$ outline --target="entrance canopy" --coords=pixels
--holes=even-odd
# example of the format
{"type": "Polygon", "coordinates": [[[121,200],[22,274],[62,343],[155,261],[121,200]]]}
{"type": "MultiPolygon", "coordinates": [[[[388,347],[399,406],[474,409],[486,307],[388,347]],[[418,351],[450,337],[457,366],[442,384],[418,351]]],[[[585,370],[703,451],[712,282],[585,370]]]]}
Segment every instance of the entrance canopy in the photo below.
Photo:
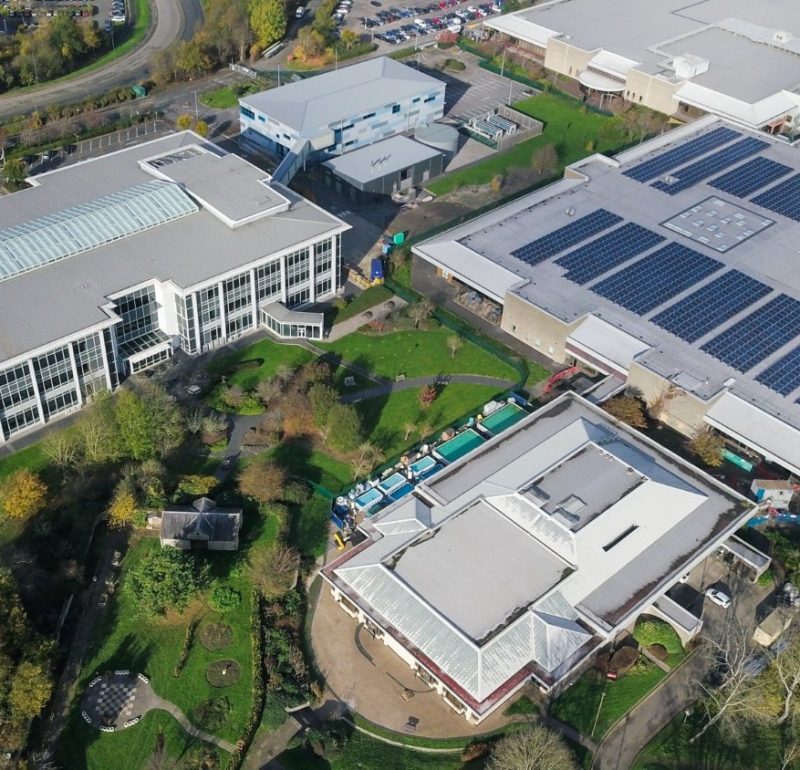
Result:
{"type": "Polygon", "coordinates": [[[622,93],[625,89],[625,84],[611,77],[595,71],[587,69],[579,72],[578,79],[581,84],[593,90],[608,93],[622,93]]]}
{"type": "Polygon", "coordinates": [[[290,310],[280,303],[276,302],[268,305],[262,309],[261,314],[262,323],[275,335],[283,339],[300,338],[320,339],[323,335],[324,321],[324,314],[290,310]]]}

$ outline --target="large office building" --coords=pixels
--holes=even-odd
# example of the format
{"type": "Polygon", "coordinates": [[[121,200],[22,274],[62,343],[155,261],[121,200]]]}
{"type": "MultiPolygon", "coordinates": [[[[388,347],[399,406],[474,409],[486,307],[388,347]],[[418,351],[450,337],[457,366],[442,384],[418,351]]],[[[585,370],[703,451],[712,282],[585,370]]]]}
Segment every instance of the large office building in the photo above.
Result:
{"type": "Polygon", "coordinates": [[[443,116],[445,103],[445,83],[418,70],[385,57],[379,57],[239,99],[242,138],[263,146],[285,159],[275,171],[276,179],[287,180],[307,162],[315,162],[346,153],[434,122],[443,116]]]}
{"type": "Polygon", "coordinates": [[[0,199],[0,444],[22,432],[80,407],[98,392],[115,388],[122,378],[166,360],[178,347],[190,355],[205,352],[279,318],[287,337],[317,331],[316,315],[297,312],[297,307],[333,296],[340,283],[341,235],[350,226],[276,183],[260,169],[187,131],[34,177],[29,188],[0,199]]]}
{"type": "Polygon", "coordinates": [[[385,643],[455,710],[474,723],[482,721],[531,680],[546,692],[557,691],[588,663],[591,655],[644,612],[668,620],[685,640],[699,631],[700,620],[664,594],[675,582],[716,548],[731,543],[732,534],[752,512],[752,504],[727,487],[576,395],[566,393],[417,486],[414,493],[362,523],[365,539],[322,570],[340,607],[385,643]]]}
{"type": "Polygon", "coordinates": [[[609,392],[625,385],[640,392],[662,419],[687,436],[711,427],[727,436],[731,451],[775,463],[792,474],[800,475],[800,274],[797,269],[800,234],[800,153],[782,141],[708,116],[612,158],[595,155],[568,168],[562,180],[413,247],[416,254],[436,267],[440,275],[478,292],[502,306],[501,328],[561,364],[582,363],[608,375],[609,392]]]}
{"type": "Polygon", "coordinates": [[[484,21],[484,25],[503,36],[523,54],[543,64],[546,69],[578,81],[590,92],[620,96],[626,101],[685,119],[709,112],[753,128],[795,135],[800,132],[800,16],[794,0],[704,0],[690,4],[677,0],[558,0],[484,21]]]}

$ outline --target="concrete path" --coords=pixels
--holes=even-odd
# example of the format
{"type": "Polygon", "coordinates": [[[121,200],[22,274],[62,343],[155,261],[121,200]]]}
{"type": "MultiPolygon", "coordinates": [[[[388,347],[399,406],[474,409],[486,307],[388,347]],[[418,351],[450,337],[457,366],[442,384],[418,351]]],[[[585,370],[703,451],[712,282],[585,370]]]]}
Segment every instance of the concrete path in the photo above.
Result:
{"type": "Polygon", "coordinates": [[[593,770],[629,770],[641,750],[673,719],[696,700],[695,681],[701,678],[707,664],[702,654],[694,654],[676,669],[607,734],[594,755],[593,770]]]}
{"type": "Polygon", "coordinates": [[[485,385],[505,389],[511,388],[515,383],[510,380],[479,375],[459,374],[442,376],[428,376],[412,378],[397,382],[385,382],[375,387],[342,396],[340,400],[343,403],[352,403],[400,391],[419,388],[425,385],[460,383],[464,384],[485,385]]]}
{"type": "Polygon", "coordinates": [[[193,725],[187,718],[180,709],[172,703],[154,695],[152,708],[163,710],[171,714],[181,726],[188,735],[211,744],[215,745],[231,755],[235,750],[235,746],[227,741],[223,740],[201,730],[193,725]]]}
{"type": "Polygon", "coordinates": [[[394,297],[368,309],[358,315],[333,325],[326,340],[328,342],[334,342],[356,331],[371,320],[380,320],[392,313],[408,304],[405,300],[398,296],[394,297]],[[373,315],[368,319],[363,316],[365,312],[369,312],[373,315]]]}
{"type": "Polygon", "coordinates": [[[300,725],[292,716],[287,714],[287,718],[279,728],[256,737],[249,749],[243,765],[243,770],[281,770],[276,758],[284,751],[300,729],[300,725]]]}
{"type": "Polygon", "coordinates": [[[571,726],[553,717],[545,716],[540,719],[541,724],[550,729],[563,735],[572,741],[583,746],[594,754],[598,748],[598,744],[594,741],[571,726]]]}

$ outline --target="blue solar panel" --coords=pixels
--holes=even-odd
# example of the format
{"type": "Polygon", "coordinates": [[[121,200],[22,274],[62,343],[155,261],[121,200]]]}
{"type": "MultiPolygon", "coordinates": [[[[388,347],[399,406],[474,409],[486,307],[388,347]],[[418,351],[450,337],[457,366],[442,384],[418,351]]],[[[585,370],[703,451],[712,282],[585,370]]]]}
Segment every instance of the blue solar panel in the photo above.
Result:
{"type": "Polygon", "coordinates": [[[682,339],[691,343],[696,341],[735,315],[764,297],[771,292],[770,287],[751,277],[737,270],[731,270],[663,311],[651,319],[654,323],[682,339]]]}
{"type": "Polygon", "coordinates": [[[791,172],[790,167],[767,158],[758,157],[708,182],[711,186],[740,198],[746,197],[791,172]]]}
{"type": "Polygon", "coordinates": [[[757,376],[756,380],[784,396],[788,395],[800,386],[800,345],[770,366],[757,376]]]}
{"type": "Polygon", "coordinates": [[[746,158],[759,152],[769,146],[767,142],[752,137],[748,137],[711,155],[671,173],[677,180],[669,183],[661,180],[653,183],[652,187],[670,195],[674,195],[692,186],[698,182],[746,158]]]}
{"type": "Polygon", "coordinates": [[[622,221],[622,218],[604,209],[599,209],[523,246],[510,253],[514,256],[530,265],[536,265],[592,236],[597,234],[622,221]]]}
{"type": "Polygon", "coordinates": [[[800,174],[796,174],[785,181],[751,199],[755,203],[792,219],[800,222],[800,174]]]}
{"type": "Polygon", "coordinates": [[[675,148],[660,154],[623,172],[624,175],[641,182],[647,182],[659,176],[668,170],[695,158],[740,136],[738,132],[725,127],[720,127],[708,133],[682,144],[675,148]]]}
{"type": "Polygon", "coordinates": [[[800,301],[783,294],[781,294],[744,318],[702,346],[703,350],[741,372],[746,372],[751,369],[758,363],[795,338],[800,330],[800,301]]]}
{"type": "Polygon", "coordinates": [[[556,263],[566,269],[565,277],[576,284],[584,284],[663,241],[663,237],[639,225],[632,223],[627,223],[621,227],[581,247],[558,259],[556,263]]]}
{"type": "Polygon", "coordinates": [[[723,267],[722,263],[676,243],[670,243],[651,255],[643,258],[627,268],[598,283],[590,290],[639,315],[644,314],[723,267]]]}

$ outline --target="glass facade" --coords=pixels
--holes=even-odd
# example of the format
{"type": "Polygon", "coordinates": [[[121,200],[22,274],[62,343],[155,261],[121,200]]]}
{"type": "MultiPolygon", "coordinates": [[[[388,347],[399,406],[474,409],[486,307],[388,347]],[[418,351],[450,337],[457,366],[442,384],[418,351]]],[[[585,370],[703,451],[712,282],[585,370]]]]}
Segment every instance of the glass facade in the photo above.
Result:
{"type": "Polygon", "coordinates": [[[120,345],[131,341],[152,331],[158,327],[158,307],[155,296],[155,289],[152,285],[136,290],[116,300],[116,311],[123,321],[116,327],[117,340],[120,345]]]}
{"type": "Polygon", "coordinates": [[[308,282],[310,275],[310,260],[309,249],[305,248],[290,254],[286,257],[286,281],[287,289],[291,290],[294,287],[308,282]]]}
{"type": "Polygon", "coordinates": [[[259,303],[264,302],[268,302],[281,297],[282,290],[281,269],[281,260],[279,259],[257,268],[256,269],[257,295],[259,303]]]}
{"type": "Polygon", "coordinates": [[[183,297],[176,295],[175,298],[178,328],[181,339],[181,347],[188,353],[193,354],[197,352],[197,342],[195,332],[194,300],[193,296],[183,297]]]}
{"type": "Polygon", "coordinates": [[[222,337],[221,320],[221,312],[218,286],[214,285],[201,290],[197,293],[198,301],[198,313],[201,339],[200,343],[202,351],[206,351],[217,344],[222,337]]]}
{"type": "Polygon", "coordinates": [[[101,333],[95,333],[73,343],[73,352],[76,362],[82,395],[85,400],[89,400],[97,394],[107,389],[107,385],[102,347],[103,343],[101,333]]]}
{"type": "Polygon", "coordinates": [[[0,424],[6,436],[10,436],[39,421],[39,413],[36,392],[27,362],[0,372],[0,405],[2,409],[0,413],[0,424]]]}

